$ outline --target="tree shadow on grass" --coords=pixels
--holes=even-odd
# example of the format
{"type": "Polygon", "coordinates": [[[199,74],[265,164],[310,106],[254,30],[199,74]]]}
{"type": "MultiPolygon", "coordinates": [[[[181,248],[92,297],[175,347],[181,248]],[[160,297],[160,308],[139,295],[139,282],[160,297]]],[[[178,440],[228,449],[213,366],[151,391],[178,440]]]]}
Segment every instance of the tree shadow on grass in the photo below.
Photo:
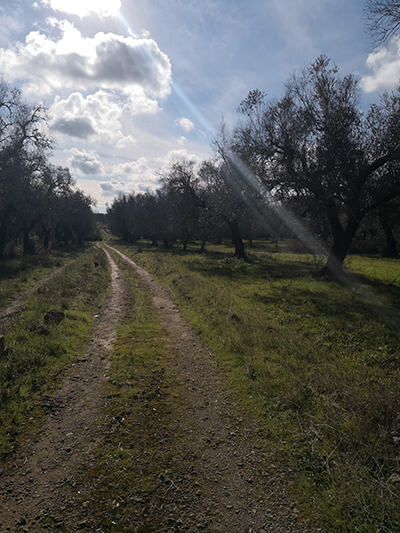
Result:
{"type": "MultiPolygon", "coordinates": [[[[360,296],[359,300],[370,309],[374,308],[373,301],[375,294],[377,302],[380,298],[388,299],[388,307],[394,306],[400,312],[400,283],[379,280],[372,275],[358,274],[349,274],[348,278],[343,281],[331,278],[315,278],[314,276],[320,268],[311,255],[301,254],[297,256],[293,253],[290,260],[280,260],[280,253],[273,253],[261,250],[256,253],[249,252],[250,262],[236,259],[228,247],[222,245],[220,250],[215,247],[201,252],[198,245],[193,243],[189,250],[184,251],[181,246],[174,246],[168,250],[153,246],[149,241],[142,240],[133,245],[117,240],[117,244],[127,245],[136,250],[142,250],[155,255],[165,254],[185,258],[185,267],[190,271],[203,275],[227,281],[243,282],[276,281],[280,280],[289,282],[294,280],[307,279],[316,281],[312,291],[302,290],[297,286],[293,291],[293,298],[299,302],[310,298],[315,300],[316,309],[329,314],[346,313],[346,304],[338,306],[338,312],[334,307],[326,291],[317,289],[319,283],[329,287],[338,285],[351,291],[356,297],[358,293],[368,294],[368,298],[360,296]]],[[[286,289],[287,293],[292,290],[289,284],[286,289]]],[[[259,296],[270,301],[271,297],[259,296]]],[[[374,307],[383,307],[380,302],[374,307]]]]}
{"type": "Polygon", "coordinates": [[[242,279],[247,282],[253,280],[258,282],[261,278],[265,281],[279,279],[293,279],[307,277],[311,277],[313,270],[309,264],[301,261],[295,262],[284,262],[278,261],[272,256],[268,256],[258,257],[254,255],[250,256],[250,261],[238,260],[232,255],[221,252],[210,251],[203,254],[205,260],[188,262],[187,267],[191,270],[207,276],[224,278],[238,281],[242,279]]]}

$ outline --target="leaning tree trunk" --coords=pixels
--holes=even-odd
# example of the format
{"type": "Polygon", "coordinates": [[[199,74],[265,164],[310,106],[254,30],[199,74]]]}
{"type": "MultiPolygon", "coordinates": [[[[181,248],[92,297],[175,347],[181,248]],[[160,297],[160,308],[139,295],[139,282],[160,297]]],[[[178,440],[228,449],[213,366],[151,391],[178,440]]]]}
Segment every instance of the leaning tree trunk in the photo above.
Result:
{"type": "Polygon", "coordinates": [[[343,273],[343,262],[349,250],[357,231],[360,222],[353,217],[348,222],[346,228],[340,232],[336,230],[334,237],[334,241],[328,257],[327,263],[318,274],[319,276],[340,277],[343,273]]]}
{"type": "Polygon", "coordinates": [[[333,239],[333,244],[328,257],[327,263],[317,275],[320,276],[339,277],[343,275],[343,262],[350,248],[352,241],[355,236],[361,219],[360,216],[356,216],[357,211],[356,208],[350,213],[345,230],[343,227],[340,220],[337,207],[333,198],[329,198],[325,205],[327,217],[331,228],[333,239]]]}
{"type": "Polygon", "coordinates": [[[386,209],[386,206],[381,206],[378,212],[379,219],[383,230],[385,234],[386,242],[386,248],[383,254],[384,257],[398,257],[397,249],[397,245],[390,222],[386,209]]]}
{"type": "Polygon", "coordinates": [[[229,225],[231,232],[232,237],[232,241],[235,247],[235,257],[239,259],[246,259],[245,248],[244,243],[242,239],[237,219],[232,221],[229,221],[229,225]]]}

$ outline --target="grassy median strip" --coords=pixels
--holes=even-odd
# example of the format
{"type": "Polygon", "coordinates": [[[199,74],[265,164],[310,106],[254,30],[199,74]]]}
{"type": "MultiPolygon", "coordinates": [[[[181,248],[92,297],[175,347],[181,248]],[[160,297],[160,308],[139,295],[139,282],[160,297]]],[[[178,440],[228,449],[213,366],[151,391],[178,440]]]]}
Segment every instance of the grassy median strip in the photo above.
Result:
{"type": "Polygon", "coordinates": [[[41,414],[32,412],[42,394],[50,393],[54,385],[57,374],[80,354],[95,325],[94,314],[105,295],[109,282],[110,273],[104,253],[97,248],[91,247],[66,268],[29,296],[14,322],[7,329],[5,336],[6,351],[0,357],[0,457],[4,458],[12,452],[24,428],[35,422],[35,418],[41,414]]]}
{"type": "Polygon", "coordinates": [[[132,531],[132,524],[146,522],[150,527],[145,531],[161,531],[157,516],[153,516],[149,511],[163,475],[170,465],[173,453],[167,442],[166,412],[169,398],[164,383],[165,360],[168,356],[168,348],[148,291],[142,285],[133,269],[117,255],[113,254],[119,268],[123,270],[126,283],[126,295],[123,319],[119,329],[113,355],[109,383],[104,387],[108,405],[104,414],[107,428],[102,429],[106,436],[91,468],[86,468],[81,474],[80,493],[75,496],[82,501],[82,508],[90,516],[97,528],[120,533],[132,531]]]}
{"type": "Polygon", "coordinates": [[[142,241],[138,246],[118,247],[174,291],[177,302],[195,329],[214,352],[218,362],[230,376],[233,386],[241,395],[243,402],[264,424],[266,441],[294,470],[296,477],[295,489],[305,514],[317,517],[317,521],[329,531],[357,532],[394,531],[400,529],[400,319],[400,264],[395,260],[352,256],[348,266],[357,276],[344,285],[334,281],[316,279],[313,275],[318,265],[316,259],[306,254],[280,253],[263,245],[251,253],[251,263],[233,260],[224,247],[210,247],[208,253],[200,254],[194,249],[186,254],[155,250],[142,241]]]}

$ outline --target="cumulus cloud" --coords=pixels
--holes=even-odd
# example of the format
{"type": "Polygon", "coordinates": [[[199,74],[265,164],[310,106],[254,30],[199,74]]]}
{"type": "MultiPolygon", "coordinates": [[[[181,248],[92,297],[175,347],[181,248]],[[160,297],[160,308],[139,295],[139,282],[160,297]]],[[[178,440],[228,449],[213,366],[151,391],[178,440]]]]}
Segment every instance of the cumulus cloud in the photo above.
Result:
{"type": "Polygon", "coordinates": [[[125,163],[121,163],[113,167],[112,171],[114,175],[125,177],[125,180],[130,182],[131,190],[153,190],[157,187],[158,178],[157,173],[161,165],[159,159],[149,160],[144,157],[142,157],[137,160],[125,163]]]}
{"type": "Polygon", "coordinates": [[[61,117],[53,121],[52,128],[53,130],[73,137],[86,138],[96,133],[89,118],[81,118],[77,117],[68,119],[61,117]]]}
{"type": "Polygon", "coordinates": [[[178,161],[193,161],[197,164],[200,164],[201,158],[194,154],[189,153],[186,149],[176,149],[168,152],[165,156],[152,159],[148,159],[144,157],[139,158],[138,160],[119,164],[114,166],[111,171],[113,175],[123,178],[126,183],[130,181],[136,184],[148,184],[142,189],[155,189],[158,185],[159,173],[169,170],[172,164],[178,161]]]}
{"type": "Polygon", "coordinates": [[[101,17],[115,16],[121,7],[121,0],[41,0],[43,5],[50,7],[54,10],[70,14],[76,15],[82,18],[91,14],[94,13],[101,17]]]}
{"type": "Polygon", "coordinates": [[[186,162],[192,161],[196,164],[201,164],[201,158],[194,154],[189,153],[187,150],[183,149],[178,150],[176,149],[168,152],[166,156],[162,160],[162,170],[168,170],[173,163],[183,161],[188,161],[186,162]]]}
{"type": "Polygon", "coordinates": [[[398,38],[394,38],[390,43],[388,48],[383,48],[369,55],[366,64],[372,70],[372,74],[368,76],[364,76],[361,81],[361,85],[364,91],[368,93],[388,89],[392,89],[399,83],[400,77],[400,41],[398,38]]]}
{"type": "Polygon", "coordinates": [[[126,194],[130,192],[123,181],[117,180],[113,178],[107,182],[100,182],[100,187],[102,191],[103,196],[108,197],[114,197],[120,194],[126,194]]]}
{"type": "MultiPolygon", "coordinates": [[[[165,156],[150,159],[143,157],[136,160],[115,165],[102,174],[104,177],[102,181],[96,181],[84,178],[77,179],[77,184],[88,194],[96,200],[97,209],[104,210],[108,202],[113,198],[119,194],[124,194],[154,191],[160,186],[159,179],[159,173],[168,172],[174,162],[183,160],[188,161],[193,161],[200,165],[201,159],[197,156],[188,152],[187,150],[182,149],[169,151],[165,156]]],[[[95,166],[96,158],[94,154],[73,149],[73,160],[78,164],[84,164],[95,166]]]]}
{"type": "Polygon", "coordinates": [[[85,150],[79,150],[74,148],[69,151],[73,154],[72,155],[67,162],[70,167],[77,170],[84,175],[100,175],[104,174],[104,167],[100,160],[92,153],[90,153],[85,150]]]}
{"type": "Polygon", "coordinates": [[[125,134],[122,130],[121,119],[125,111],[130,115],[154,111],[160,108],[146,103],[145,95],[139,94],[137,100],[132,104],[132,98],[123,98],[113,93],[101,90],[85,97],[79,92],[72,93],[67,99],[61,99],[57,96],[49,110],[52,129],[63,134],[75,137],[87,138],[94,134],[96,141],[104,145],[110,145],[122,148],[130,146],[136,143],[136,139],[130,134],[125,134]]]}
{"type": "Polygon", "coordinates": [[[194,127],[194,123],[189,119],[184,117],[178,118],[180,119],[175,120],[175,124],[181,127],[185,132],[190,132],[194,127]]]}
{"type": "Polygon", "coordinates": [[[63,21],[59,23],[61,35],[57,41],[37,31],[33,31],[28,34],[24,43],[18,42],[10,49],[0,49],[0,68],[9,79],[29,79],[26,90],[38,94],[48,94],[57,89],[71,89],[84,91],[92,89],[117,89],[133,96],[137,95],[138,89],[145,95],[155,98],[165,98],[170,93],[171,65],[168,56],[161,51],[155,41],[147,38],[137,39],[99,31],[93,38],[86,38],[69,22],[63,21]]]}
{"type": "Polygon", "coordinates": [[[120,137],[117,141],[115,145],[116,149],[122,149],[126,148],[131,147],[137,143],[137,139],[131,135],[123,135],[120,131],[120,137]]]}

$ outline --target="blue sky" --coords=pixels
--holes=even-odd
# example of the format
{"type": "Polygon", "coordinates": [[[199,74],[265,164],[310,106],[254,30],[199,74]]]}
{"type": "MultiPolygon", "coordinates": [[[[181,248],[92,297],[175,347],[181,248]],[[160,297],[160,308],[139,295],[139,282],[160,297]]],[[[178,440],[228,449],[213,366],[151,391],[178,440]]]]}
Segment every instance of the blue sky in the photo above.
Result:
{"type": "Polygon", "coordinates": [[[99,212],[120,192],[153,190],[157,185],[157,172],[166,169],[172,160],[185,158],[199,161],[209,156],[211,139],[222,116],[231,125],[237,119],[235,109],[251,89],[259,88],[271,97],[279,97],[290,73],[305,66],[323,53],[332,59],[343,75],[353,73],[360,79],[365,104],[377,101],[381,92],[394,89],[400,76],[399,41],[394,39],[386,49],[371,51],[361,14],[367,0],[134,0],[0,0],[0,71],[6,81],[21,88],[26,99],[33,102],[44,102],[48,109],[55,145],[52,163],[69,167],[79,187],[94,198],[99,212]]]}

